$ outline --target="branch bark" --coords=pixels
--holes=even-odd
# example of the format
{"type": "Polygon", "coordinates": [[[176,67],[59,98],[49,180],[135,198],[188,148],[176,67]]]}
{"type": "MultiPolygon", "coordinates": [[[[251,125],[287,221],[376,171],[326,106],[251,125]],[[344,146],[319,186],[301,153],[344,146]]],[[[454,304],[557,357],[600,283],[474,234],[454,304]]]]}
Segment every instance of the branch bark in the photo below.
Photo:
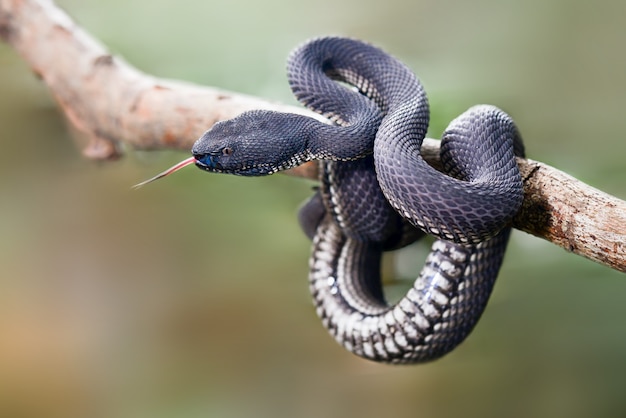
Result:
{"type": "MultiPolygon", "coordinates": [[[[118,57],[112,56],[107,49],[80,27],[50,0],[0,0],[0,37],[14,48],[47,85],[66,116],[77,129],[90,139],[83,152],[88,158],[104,160],[119,157],[123,143],[138,149],[174,149],[189,150],[196,138],[217,121],[231,118],[246,110],[267,109],[318,116],[306,110],[228,91],[176,81],[160,79],[141,72],[118,57]]],[[[523,206],[513,222],[514,227],[554,243],[565,249],[620,271],[626,272],[626,202],[595,189],[552,167],[536,161],[519,159],[518,163],[524,177],[525,195],[523,206]]],[[[438,159],[438,141],[427,139],[423,148],[426,159],[436,166],[438,159]]],[[[317,179],[317,165],[310,163],[292,170],[288,174],[317,179]]]]}

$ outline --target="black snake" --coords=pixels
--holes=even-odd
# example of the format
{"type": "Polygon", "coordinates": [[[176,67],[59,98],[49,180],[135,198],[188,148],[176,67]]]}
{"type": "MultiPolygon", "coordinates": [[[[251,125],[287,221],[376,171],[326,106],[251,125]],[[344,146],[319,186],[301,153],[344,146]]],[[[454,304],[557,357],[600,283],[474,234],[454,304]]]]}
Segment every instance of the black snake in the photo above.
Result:
{"type": "Polygon", "coordinates": [[[520,135],[510,117],[494,106],[474,106],[452,122],[443,134],[440,148],[444,174],[427,165],[419,151],[429,123],[429,106],[421,82],[406,66],[376,47],[352,39],[328,37],[311,40],[291,53],[288,63],[288,81],[298,101],[334,122],[326,124],[305,116],[260,110],[247,112],[233,119],[216,124],[194,144],[192,151],[197,166],[207,171],[252,176],[271,174],[311,160],[322,160],[321,188],[300,213],[304,229],[313,239],[309,279],[317,312],[328,331],[349,351],[372,360],[396,363],[422,362],[438,358],[456,347],[471,331],[484,310],[502,261],[510,230],[510,220],[520,207],[523,196],[522,181],[514,158],[524,153],[520,135]],[[415,284],[400,301],[390,307],[384,299],[380,275],[381,252],[408,244],[421,236],[420,229],[438,237],[415,284]]]}

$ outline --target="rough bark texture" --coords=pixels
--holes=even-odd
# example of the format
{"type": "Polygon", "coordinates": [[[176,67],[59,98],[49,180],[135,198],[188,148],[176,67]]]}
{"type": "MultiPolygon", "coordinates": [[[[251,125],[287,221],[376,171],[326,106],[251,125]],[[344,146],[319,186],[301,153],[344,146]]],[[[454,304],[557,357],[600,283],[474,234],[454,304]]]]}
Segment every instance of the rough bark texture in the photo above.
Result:
{"type": "MultiPolygon", "coordinates": [[[[0,37],[14,48],[29,64],[35,73],[47,84],[66,116],[90,141],[84,152],[87,157],[95,159],[109,159],[119,157],[122,142],[141,149],[188,149],[200,135],[217,121],[231,118],[246,110],[263,108],[318,116],[301,108],[286,106],[249,96],[176,81],[159,79],[142,73],[111,53],[76,24],[50,0],[0,0],[0,37]]],[[[570,251],[626,273],[626,202],[601,192],[556,169],[539,162],[519,159],[518,163],[525,180],[525,200],[522,208],[514,220],[515,227],[552,242],[570,251]]],[[[423,149],[426,159],[436,166],[438,158],[438,141],[426,140],[423,149]]],[[[317,165],[310,163],[293,170],[289,174],[310,178],[317,178],[317,165]]]]}
{"type": "Polygon", "coordinates": [[[571,252],[581,255],[620,271],[626,272],[626,202],[589,186],[566,174],[545,164],[527,159],[519,164],[524,179],[525,197],[521,210],[514,219],[514,226],[533,235],[547,239],[571,252]]]}

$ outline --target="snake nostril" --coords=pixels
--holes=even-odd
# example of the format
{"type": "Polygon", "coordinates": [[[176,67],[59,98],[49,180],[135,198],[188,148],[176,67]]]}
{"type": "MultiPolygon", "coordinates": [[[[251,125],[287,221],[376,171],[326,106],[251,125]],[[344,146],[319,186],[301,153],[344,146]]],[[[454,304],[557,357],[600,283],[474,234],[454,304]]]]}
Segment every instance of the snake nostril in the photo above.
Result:
{"type": "Polygon", "coordinates": [[[203,158],[208,154],[204,152],[199,152],[195,150],[192,149],[192,155],[198,160],[203,158]]]}

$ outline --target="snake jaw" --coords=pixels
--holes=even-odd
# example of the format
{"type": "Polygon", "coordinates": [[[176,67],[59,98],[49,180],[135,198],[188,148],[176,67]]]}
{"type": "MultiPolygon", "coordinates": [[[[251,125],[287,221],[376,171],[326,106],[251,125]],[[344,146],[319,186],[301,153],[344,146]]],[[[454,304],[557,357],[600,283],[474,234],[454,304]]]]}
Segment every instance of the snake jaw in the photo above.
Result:
{"type": "Polygon", "coordinates": [[[196,160],[195,165],[202,170],[213,173],[220,173],[244,176],[258,176],[272,173],[266,171],[251,163],[239,163],[230,161],[230,154],[221,151],[202,154],[195,154],[194,156],[196,160]]]}
{"type": "Polygon", "coordinates": [[[213,172],[224,172],[222,164],[219,161],[218,155],[214,154],[201,154],[197,155],[194,155],[195,159],[195,165],[199,168],[206,171],[213,172]]]}
{"type": "Polygon", "coordinates": [[[219,152],[202,154],[198,154],[194,156],[196,160],[195,165],[202,170],[213,173],[220,173],[241,176],[262,176],[274,174],[281,169],[271,164],[260,164],[253,162],[234,162],[230,161],[230,156],[221,151],[219,152]]]}

